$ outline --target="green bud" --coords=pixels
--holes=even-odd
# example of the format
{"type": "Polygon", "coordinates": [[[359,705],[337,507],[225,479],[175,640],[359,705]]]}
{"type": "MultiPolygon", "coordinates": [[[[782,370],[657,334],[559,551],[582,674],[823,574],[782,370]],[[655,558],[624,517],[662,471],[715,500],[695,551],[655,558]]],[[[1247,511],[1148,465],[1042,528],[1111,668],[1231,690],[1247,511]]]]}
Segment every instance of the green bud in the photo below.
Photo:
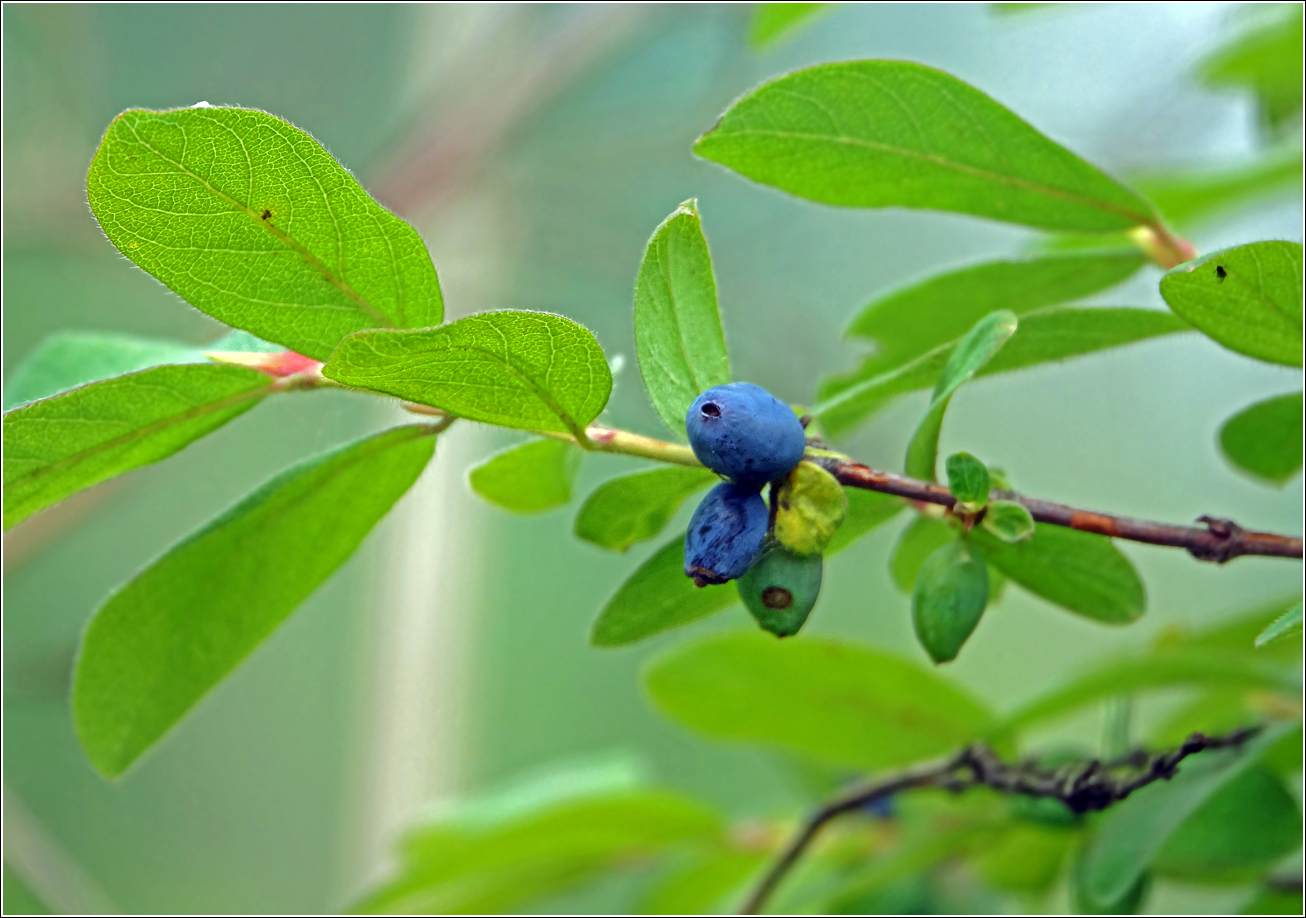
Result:
{"type": "Polygon", "coordinates": [[[916,580],[912,601],[914,625],[918,639],[935,663],[942,663],[954,659],[977,625],[987,604],[989,588],[987,565],[983,559],[970,551],[965,542],[959,541],[944,545],[934,551],[922,564],[916,580]]]}
{"type": "Polygon", "coordinates": [[[957,500],[959,505],[956,509],[961,512],[977,512],[987,504],[990,487],[990,475],[983,462],[967,452],[959,452],[950,456],[946,461],[946,468],[950,491],[957,500]]]}
{"type": "Polygon", "coordinates": [[[801,554],[791,551],[777,541],[768,540],[754,564],[737,582],[739,593],[745,605],[762,628],[781,638],[796,634],[805,622],[818,597],[822,581],[823,559],[821,554],[801,554]]]}
{"type": "Polygon", "coordinates": [[[777,540],[792,551],[802,554],[819,554],[823,552],[847,513],[848,502],[842,486],[832,475],[814,463],[801,461],[780,485],[777,494],[777,511],[774,533],[777,540]]]}
{"type": "Polygon", "coordinates": [[[1003,541],[1008,543],[1026,540],[1033,537],[1035,530],[1034,520],[1027,509],[1019,503],[998,500],[990,503],[981,524],[984,529],[1003,541]]]}

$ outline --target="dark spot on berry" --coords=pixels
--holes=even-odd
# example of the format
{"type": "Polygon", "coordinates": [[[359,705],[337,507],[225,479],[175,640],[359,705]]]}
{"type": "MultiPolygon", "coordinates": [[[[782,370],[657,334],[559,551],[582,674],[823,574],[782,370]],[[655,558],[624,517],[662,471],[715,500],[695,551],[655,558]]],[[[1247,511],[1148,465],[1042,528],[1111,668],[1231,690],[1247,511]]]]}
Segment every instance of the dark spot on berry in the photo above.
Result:
{"type": "Polygon", "coordinates": [[[701,526],[698,531],[700,535],[707,535],[713,528],[711,524],[701,526]]]}
{"type": "Polygon", "coordinates": [[[721,414],[720,408],[716,403],[710,402],[705,402],[701,408],[702,414],[709,417],[718,418],[721,414]]]}
{"type": "Polygon", "coordinates": [[[764,605],[770,609],[780,610],[789,608],[793,601],[792,593],[788,590],[781,587],[768,587],[762,591],[761,598],[764,605]]]}
{"type": "Polygon", "coordinates": [[[1222,282],[1227,275],[1226,270],[1220,265],[1216,265],[1216,273],[1218,282],[1222,282]]]}
{"type": "Polygon", "coordinates": [[[271,218],[272,214],[270,210],[264,209],[261,215],[261,219],[265,221],[271,218]]]}

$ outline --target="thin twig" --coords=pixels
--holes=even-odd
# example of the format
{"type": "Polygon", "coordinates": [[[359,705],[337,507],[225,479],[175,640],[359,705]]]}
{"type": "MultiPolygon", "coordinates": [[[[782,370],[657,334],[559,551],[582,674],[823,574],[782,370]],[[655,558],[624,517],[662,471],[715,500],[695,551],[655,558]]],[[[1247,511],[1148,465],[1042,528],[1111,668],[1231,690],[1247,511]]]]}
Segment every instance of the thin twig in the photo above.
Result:
{"type": "Polygon", "coordinates": [[[1172,779],[1184,758],[1205,750],[1238,747],[1261,731],[1260,725],[1213,737],[1193,732],[1179,748],[1149,756],[1139,751],[1114,762],[1104,763],[1096,759],[1066,764],[1053,769],[1040,768],[1035,762],[1004,763],[986,744],[976,743],[951,756],[862,784],[829,801],[810,817],[776,859],[740,909],[740,914],[757,914],[824,827],[839,816],[862,809],[903,790],[932,786],[956,792],[982,784],[1003,793],[1059,799],[1074,814],[1102,810],[1128,797],[1134,791],[1153,782],[1172,779]]]}

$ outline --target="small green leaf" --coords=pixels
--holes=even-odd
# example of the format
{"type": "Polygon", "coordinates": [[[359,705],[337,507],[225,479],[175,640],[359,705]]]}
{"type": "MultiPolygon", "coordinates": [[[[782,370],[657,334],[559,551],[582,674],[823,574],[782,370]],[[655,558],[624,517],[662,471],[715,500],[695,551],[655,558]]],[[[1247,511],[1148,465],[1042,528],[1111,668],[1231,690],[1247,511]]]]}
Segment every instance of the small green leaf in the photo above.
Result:
{"type": "Polygon", "coordinates": [[[93,765],[106,776],[119,776],[183,717],[212,688],[228,674],[355,551],[362,540],[414,482],[432,455],[435,439],[426,425],[413,425],[383,432],[291,468],[179,543],[110,597],[96,612],[82,637],[72,688],[73,719],[79,739],[93,765]]]}
{"type": "Polygon", "coordinates": [[[669,466],[623,476],[606,482],[595,489],[582,506],[575,521],[575,533],[580,538],[607,549],[624,552],[632,545],[657,535],[671,518],[686,498],[719,479],[712,472],[700,468],[669,466]]]}
{"type": "Polygon", "coordinates": [[[912,612],[916,635],[922,646],[936,664],[953,660],[978,624],[987,604],[989,591],[987,566],[982,558],[970,552],[964,541],[956,541],[939,547],[926,558],[919,570],[912,596],[912,612]]]}
{"type": "Polygon", "coordinates": [[[1284,126],[1302,109],[1303,91],[1303,14],[1299,4],[1275,4],[1269,8],[1286,10],[1286,15],[1275,16],[1273,20],[1236,39],[1200,65],[1200,73],[1207,84],[1216,87],[1247,87],[1255,93],[1262,122],[1273,130],[1284,126]]]}
{"type": "Polygon", "coordinates": [[[1278,618],[1262,631],[1255,641],[1255,646],[1259,648],[1282,637],[1301,633],[1303,629],[1303,603],[1299,601],[1295,606],[1278,618]]]}
{"type": "Polygon", "coordinates": [[[1006,542],[990,534],[981,527],[971,531],[970,540],[992,565],[1026,590],[1068,610],[1106,624],[1127,625],[1142,616],[1147,605],[1144,585],[1132,564],[1107,537],[1047,524],[1036,524],[1033,538],[1026,541],[1006,542]]]}
{"type": "Polygon", "coordinates": [[[1020,316],[1037,309],[1069,302],[1115,286],[1134,274],[1146,261],[1142,253],[1135,248],[1080,253],[1043,255],[1021,260],[1002,260],[975,264],[936,275],[876,299],[851,321],[845,335],[873,340],[878,350],[858,370],[867,377],[884,373],[964,335],[981,318],[995,310],[1008,309],[1020,316]]]}
{"type": "Polygon", "coordinates": [[[784,480],[777,490],[776,513],[773,527],[775,538],[788,549],[799,554],[823,553],[847,514],[848,500],[843,487],[829,472],[812,462],[801,461],[784,480]]]}
{"type": "Polygon", "coordinates": [[[1151,207],[1134,193],[1039,132],[990,97],[947,73],[916,63],[887,60],[866,60],[816,65],[770,81],[735,102],[714,128],[696,141],[694,152],[760,182],[821,203],[861,207],[909,207],[958,212],[1052,230],[1102,232],[1126,229],[1155,220],[1151,207]]]}
{"type": "Polygon", "coordinates": [[[156,367],[86,385],[27,405],[4,414],[4,525],[6,529],[39,510],[106,479],[168,457],[246,411],[275,389],[276,382],[266,374],[240,367],[198,364],[156,367]]]}
{"type": "Polygon", "coordinates": [[[988,470],[984,463],[969,453],[959,452],[950,456],[944,463],[949,483],[949,490],[958,501],[966,505],[965,510],[974,512],[984,507],[988,501],[990,482],[988,470]]]}
{"type": "MultiPolygon", "coordinates": [[[[1078,308],[1056,307],[1023,316],[1012,339],[976,374],[982,376],[1021,369],[1092,353],[1163,335],[1192,330],[1191,326],[1173,314],[1160,310],[1125,308],[1078,308]]],[[[878,375],[866,376],[861,370],[826,378],[821,387],[822,401],[811,409],[832,436],[843,433],[899,395],[931,386],[938,377],[956,344],[945,344],[898,368],[878,375]]]]}
{"type": "Polygon", "coordinates": [[[323,361],[346,335],[369,327],[432,327],[442,320],[442,302],[435,270],[417,231],[373,201],[355,179],[308,134],[281,119],[261,111],[207,106],[168,111],[129,110],[117,116],[106,132],[87,176],[88,201],[105,233],[120,251],[195,307],[221,321],[323,361]]]}
{"type": "Polygon", "coordinates": [[[357,333],[345,339],[323,368],[323,375],[351,386],[382,392],[478,421],[513,428],[567,432],[584,441],[584,428],[603,410],[611,390],[611,376],[601,348],[588,329],[564,317],[546,313],[503,311],[470,316],[438,328],[413,331],[374,331],[357,333]]]}
{"type": "Polygon", "coordinates": [[[901,498],[856,488],[849,488],[844,490],[848,503],[848,511],[841,526],[836,530],[825,551],[827,557],[843,550],[860,537],[892,519],[907,506],[901,498]]]}
{"type": "Polygon", "coordinates": [[[1021,504],[1011,501],[998,500],[990,503],[981,524],[984,529],[1002,541],[1010,543],[1024,541],[1032,538],[1035,532],[1035,522],[1027,509],[1021,504]]]}
{"type": "Polygon", "coordinates": [[[814,16],[827,10],[833,4],[825,3],[757,3],[755,7],[750,25],[748,40],[750,47],[757,51],[768,49],[782,40],[790,38],[796,32],[808,25],[814,16]]]}
{"type": "Polygon", "coordinates": [[[1219,441],[1225,456],[1237,467],[1260,479],[1282,486],[1303,467],[1303,395],[1299,392],[1279,396],[1256,403],[1229,419],[1220,430],[1219,441]]]}
{"type": "Polygon", "coordinates": [[[1206,751],[1183,762],[1177,775],[1172,780],[1155,782],[1136,791],[1105,814],[1099,829],[1084,854],[1081,880],[1085,891],[1094,901],[1109,902],[1117,900],[1137,882],[1174,832],[1208,800],[1251,767],[1265,750],[1295,725],[1285,725],[1268,729],[1239,749],[1206,751]]]}
{"type": "Polygon", "coordinates": [[[918,575],[923,563],[937,548],[956,542],[959,532],[941,520],[919,514],[901,533],[892,553],[890,561],[890,571],[895,584],[903,592],[909,595],[913,592],[918,575]]]}
{"type": "Polygon", "coordinates": [[[207,363],[203,350],[180,342],[94,332],[62,332],[46,338],[14,370],[4,386],[5,411],[22,404],[51,396],[85,384],[165,364],[207,363]]]}
{"type": "Polygon", "coordinates": [[[707,389],[730,381],[728,356],[717,303],[716,288],[707,241],[703,234],[695,200],[685,202],[656,229],[647,246],[637,279],[634,310],[636,349],[644,385],[659,416],[674,433],[685,436],[685,415],[695,398],[707,389]]]}
{"type": "Polygon", "coordinates": [[[684,537],[683,533],[659,549],[626,580],[603,608],[591,631],[590,643],[596,646],[609,647],[625,645],[708,616],[738,602],[739,596],[733,583],[697,587],[684,573],[684,537]]]}
{"type": "Polygon", "coordinates": [[[1296,367],[1302,367],[1303,297],[1303,245],[1295,242],[1267,241],[1232,247],[1180,265],[1161,278],[1160,291],[1172,310],[1205,334],[1231,350],[1261,360],[1296,367]]]}
{"type": "Polygon", "coordinates": [[[1253,764],[1208,797],[1162,845],[1152,861],[1152,868],[1158,875],[1173,876],[1208,883],[1221,881],[1236,882],[1254,878],[1297,847],[1301,838],[1301,816],[1295,801],[1272,771],[1260,764],[1253,764]]]}
{"type": "Polygon", "coordinates": [[[951,398],[959,387],[971,378],[997,353],[1016,331],[1017,319],[1011,311],[1001,310],[982,318],[953,348],[935,387],[931,403],[908,447],[905,465],[908,476],[934,481],[939,436],[944,415],[951,398]]]}
{"type": "Polygon", "coordinates": [[[644,673],[645,686],[657,707],[677,722],[714,738],[762,743],[847,767],[875,769],[900,765],[954,750],[980,734],[989,722],[988,712],[965,692],[932,673],[892,655],[871,648],[813,638],[778,642],[770,635],[751,630],[717,635],[675,647],[652,661],[644,673]]]}
{"type": "Polygon", "coordinates": [[[508,510],[519,513],[538,513],[566,504],[571,498],[571,489],[580,464],[581,452],[573,444],[551,439],[542,439],[527,442],[500,452],[469,472],[469,479],[472,489],[483,498],[508,510]]]}

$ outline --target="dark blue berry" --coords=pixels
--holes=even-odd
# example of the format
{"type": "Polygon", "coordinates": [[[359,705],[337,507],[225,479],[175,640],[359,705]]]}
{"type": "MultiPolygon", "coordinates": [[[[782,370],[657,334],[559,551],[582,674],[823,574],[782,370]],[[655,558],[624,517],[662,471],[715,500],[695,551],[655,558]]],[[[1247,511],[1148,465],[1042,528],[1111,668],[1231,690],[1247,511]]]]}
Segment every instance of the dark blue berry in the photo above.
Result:
{"type": "Polygon", "coordinates": [[[714,387],[703,392],[691,405],[686,418],[687,433],[695,456],[708,468],[739,484],[757,487],[788,474],[802,458],[806,444],[804,429],[791,408],[760,387],[749,383],[738,382],[714,387]]]}
{"type": "Polygon", "coordinates": [[[723,483],[716,486],[705,496],[692,517],[685,539],[685,574],[699,586],[724,583],[740,576],[747,571],[760,551],[768,526],[768,508],[757,489],[723,483]]]}

